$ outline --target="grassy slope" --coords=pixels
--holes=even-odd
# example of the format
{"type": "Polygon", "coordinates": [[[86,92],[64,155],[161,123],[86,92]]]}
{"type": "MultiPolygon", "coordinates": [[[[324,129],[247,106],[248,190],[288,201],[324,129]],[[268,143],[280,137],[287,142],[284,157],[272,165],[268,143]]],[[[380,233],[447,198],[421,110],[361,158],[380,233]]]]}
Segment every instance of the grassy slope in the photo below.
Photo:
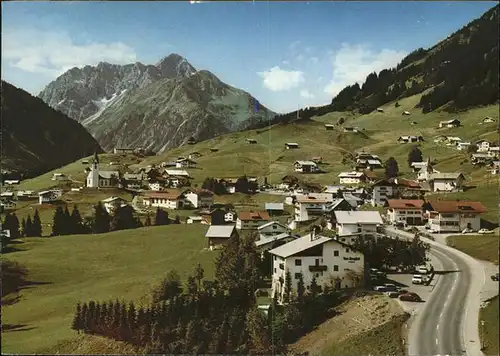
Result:
{"type": "Polygon", "coordinates": [[[480,320],[485,321],[484,329],[484,333],[482,337],[484,344],[485,349],[482,351],[486,355],[498,355],[500,350],[499,345],[499,334],[500,336],[499,327],[499,297],[497,294],[490,302],[485,308],[480,310],[480,320]]]}
{"type": "Polygon", "coordinates": [[[17,324],[24,325],[30,330],[5,332],[2,335],[2,351],[13,353],[30,353],[51,347],[62,341],[74,338],[76,334],[70,328],[73,311],[77,301],[120,299],[133,300],[139,303],[147,303],[149,290],[162,279],[170,269],[176,268],[184,279],[198,261],[202,264],[207,278],[212,278],[214,269],[214,259],[215,253],[202,250],[206,245],[204,234],[207,226],[183,224],[123,231],[98,235],[82,235],[66,236],[48,239],[33,238],[20,245],[24,251],[9,253],[7,258],[25,265],[29,269],[28,281],[49,283],[36,285],[21,291],[22,298],[19,303],[2,308],[2,322],[6,324],[17,324]]]}
{"type": "Polygon", "coordinates": [[[405,355],[405,349],[402,342],[402,327],[407,318],[407,315],[397,315],[390,321],[371,330],[353,336],[347,339],[337,343],[333,343],[324,349],[321,355],[338,356],[380,355],[394,356],[405,355]]]}
{"type": "Polygon", "coordinates": [[[500,247],[498,232],[493,234],[477,235],[455,235],[447,237],[447,244],[460,250],[477,259],[492,262],[498,265],[498,257],[499,245],[500,247]]]}

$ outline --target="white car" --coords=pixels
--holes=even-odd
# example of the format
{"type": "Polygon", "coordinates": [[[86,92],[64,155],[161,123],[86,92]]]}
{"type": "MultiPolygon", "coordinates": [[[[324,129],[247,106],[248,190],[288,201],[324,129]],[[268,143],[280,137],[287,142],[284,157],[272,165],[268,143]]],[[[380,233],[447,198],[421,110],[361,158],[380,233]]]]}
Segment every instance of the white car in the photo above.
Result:
{"type": "Polygon", "coordinates": [[[477,232],[480,234],[489,234],[494,232],[492,230],[484,229],[485,228],[481,229],[477,232]]]}
{"type": "Polygon", "coordinates": [[[420,266],[416,268],[416,271],[421,274],[425,275],[428,274],[429,271],[428,271],[427,267],[423,266],[420,266]]]}
{"type": "Polygon", "coordinates": [[[421,275],[414,275],[412,279],[412,284],[423,284],[424,280],[423,281],[423,276],[421,275]]]}

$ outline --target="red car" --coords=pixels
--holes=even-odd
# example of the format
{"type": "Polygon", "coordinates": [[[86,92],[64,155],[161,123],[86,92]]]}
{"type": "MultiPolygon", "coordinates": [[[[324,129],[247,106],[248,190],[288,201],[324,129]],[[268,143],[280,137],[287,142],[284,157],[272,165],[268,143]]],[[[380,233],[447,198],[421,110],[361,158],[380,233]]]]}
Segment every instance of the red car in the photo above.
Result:
{"type": "Polygon", "coordinates": [[[409,292],[399,296],[399,299],[402,301],[418,302],[422,300],[421,299],[419,295],[415,293],[411,292],[409,292]]]}

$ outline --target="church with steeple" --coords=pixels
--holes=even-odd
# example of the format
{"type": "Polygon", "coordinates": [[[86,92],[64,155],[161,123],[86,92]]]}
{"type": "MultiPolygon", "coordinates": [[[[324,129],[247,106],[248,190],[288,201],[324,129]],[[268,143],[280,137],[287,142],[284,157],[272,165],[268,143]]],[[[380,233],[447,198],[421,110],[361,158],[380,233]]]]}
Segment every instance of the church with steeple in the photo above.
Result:
{"type": "Polygon", "coordinates": [[[119,171],[104,171],[100,170],[100,164],[98,155],[95,152],[91,167],[86,180],[86,186],[89,188],[114,187],[118,185],[120,176],[119,171]]]}

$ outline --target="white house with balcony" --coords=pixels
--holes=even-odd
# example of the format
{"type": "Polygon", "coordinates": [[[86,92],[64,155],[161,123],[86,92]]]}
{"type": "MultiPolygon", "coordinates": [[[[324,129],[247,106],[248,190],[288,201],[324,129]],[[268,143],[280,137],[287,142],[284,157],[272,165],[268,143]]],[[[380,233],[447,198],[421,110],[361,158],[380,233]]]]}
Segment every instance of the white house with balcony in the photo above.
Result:
{"type": "Polygon", "coordinates": [[[457,173],[432,173],[428,175],[427,182],[430,186],[432,191],[437,192],[441,191],[452,192],[457,192],[462,191],[465,183],[465,176],[461,173],[455,172],[457,173]]]}
{"type": "Polygon", "coordinates": [[[417,225],[423,225],[423,210],[424,200],[397,199],[388,199],[387,202],[387,215],[391,224],[403,223],[404,225],[408,225],[412,226],[417,225]]]}
{"type": "Polygon", "coordinates": [[[38,195],[39,200],[39,204],[50,203],[58,200],[62,195],[62,190],[58,189],[51,189],[53,190],[43,191],[39,192],[38,195]]]}
{"type": "Polygon", "coordinates": [[[372,206],[382,206],[386,203],[387,199],[392,198],[397,190],[394,183],[390,182],[385,179],[381,179],[372,184],[372,196],[370,202],[372,206]]]}
{"type": "Polygon", "coordinates": [[[488,152],[491,144],[488,140],[481,139],[481,140],[476,141],[475,145],[476,144],[478,148],[477,152],[488,152]]]}
{"type": "Polygon", "coordinates": [[[382,217],[378,211],[335,211],[335,216],[336,228],[338,235],[348,235],[367,232],[370,233],[376,233],[378,227],[382,227],[383,223],[382,217]]]}
{"type": "Polygon", "coordinates": [[[437,201],[429,202],[424,205],[425,216],[428,220],[428,224],[431,230],[439,233],[446,232],[450,233],[462,231],[467,228],[477,232],[481,228],[480,221],[480,215],[488,211],[486,207],[481,202],[465,201],[449,201],[439,200],[437,201]]]}
{"type": "Polygon", "coordinates": [[[461,141],[463,142],[458,142],[457,146],[457,150],[464,151],[462,150],[467,150],[470,145],[471,147],[472,143],[471,142],[467,142],[461,141]]]}
{"type": "Polygon", "coordinates": [[[272,298],[276,293],[279,304],[284,302],[284,296],[286,275],[288,271],[292,279],[292,295],[296,293],[299,279],[301,274],[306,287],[310,286],[313,278],[315,277],[318,285],[331,285],[336,289],[350,288],[358,286],[362,283],[364,271],[364,255],[360,252],[352,249],[352,247],[332,238],[319,235],[313,228],[311,233],[269,251],[272,256],[273,263],[272,286],[272,298]]]}
{"type": "Polygon", "coordinates": [[[297,194],[295,197],[295,216],[294,220],[298,222],[308,221],[316,218],[327,212],[331,211],[331,206],[334,200],[333,195],[326,193],[311,193],[306,195],[302,194],[297,194]]]}
{"type": "Polygon", "coordinates": [[[197,209],[200,208],[206,208],[212,206],[214,203],[213,193],[210,191],[205,189],[191,188],[184,191],[183,194],[184,194],[186,203],[190,203],[192,207],[197,209]]]}
{"type": "Polygon", "coordinates": [[[358,184],[362,183],[366,180],[366,176],[363,172],[359,172],[354,171],[350,172],[343,172],[338,175],[338,176],[340,180],[340,184],[358,184]]]}

